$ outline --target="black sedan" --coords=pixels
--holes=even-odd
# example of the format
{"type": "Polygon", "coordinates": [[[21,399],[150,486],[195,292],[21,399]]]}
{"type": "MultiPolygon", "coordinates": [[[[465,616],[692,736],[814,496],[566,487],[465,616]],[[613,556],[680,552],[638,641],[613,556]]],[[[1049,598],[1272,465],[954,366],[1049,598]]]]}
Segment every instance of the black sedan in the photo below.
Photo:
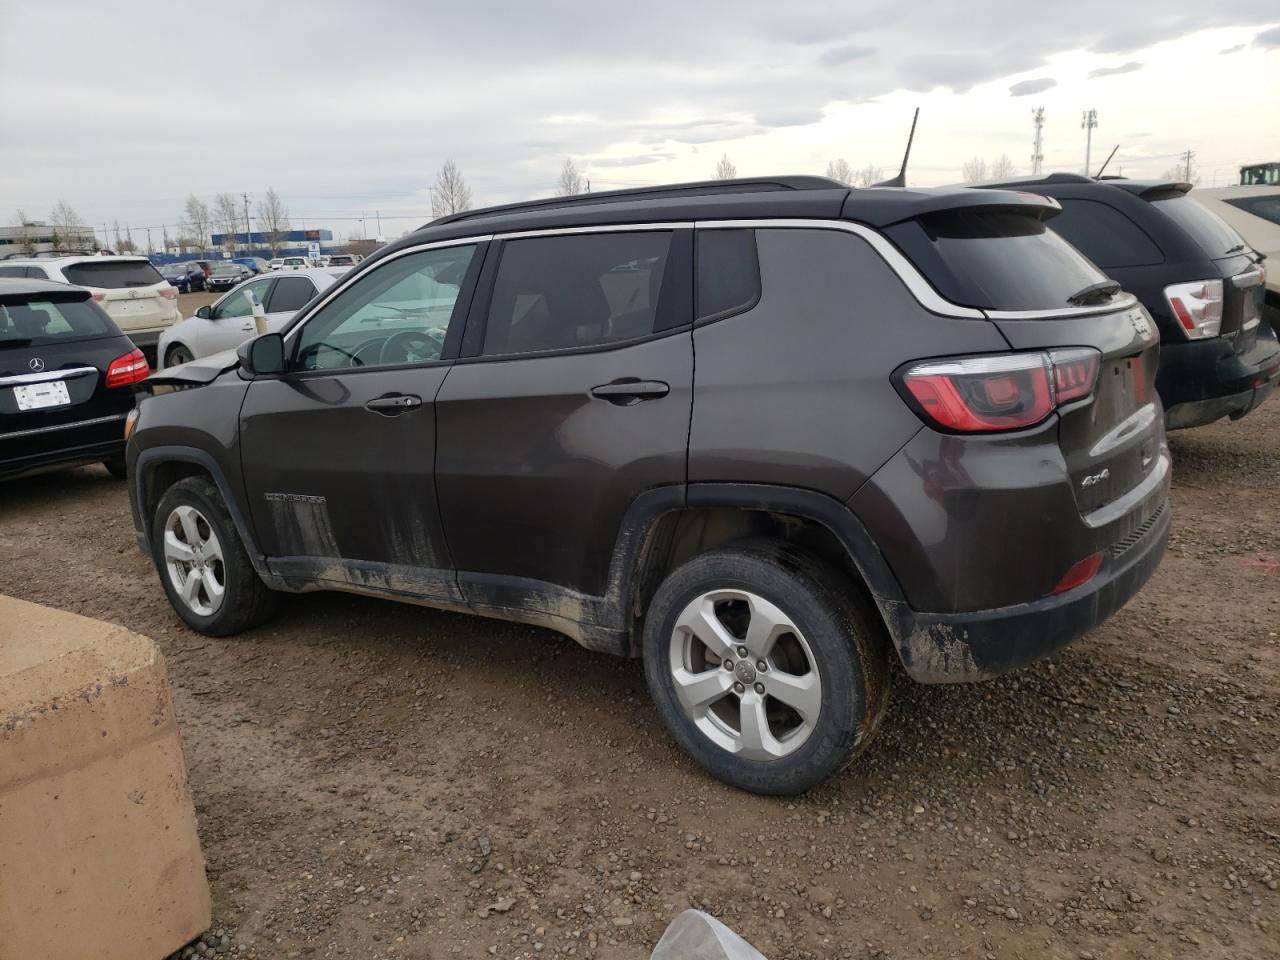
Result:
{"type": "Polygon", "coordinates": [[[0,278],[0,478],[60,467],[102,462],[113,476],[124,479],[125,420],[135,404],[135,386],[149,375],[147,360],[84,289],[41,280],[0,278]]]}
{"type": "Polygon", "coordinates": [[[232,261],[219,264],[207,281],[207,288],[211,291],[216,291],[220,292],[229,290],[243,281],[253,277],[254,273],[251,269],[243,264],[232,261]]]}
{"type": "Polygon", "coordinates": [[[187,293],[195,291],[202,291],[206,289],[206,275],[204,270],[197,262],[185,262],[165,265],[158,268],[164,278],[181,293],[187,293]]]}

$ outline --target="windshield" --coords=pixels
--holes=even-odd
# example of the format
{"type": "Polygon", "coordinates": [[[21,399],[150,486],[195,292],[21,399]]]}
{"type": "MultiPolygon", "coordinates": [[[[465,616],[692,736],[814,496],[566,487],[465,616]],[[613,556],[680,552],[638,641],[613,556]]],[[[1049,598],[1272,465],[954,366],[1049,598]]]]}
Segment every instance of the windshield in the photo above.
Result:
{"type": "Polygon", "coordinates": [[[238,276],[241,272],[243,268],[241,264],[228,264],[226,265],[220,265],[215,269],[214,276],[238,276]]]}
{"type": "Polygon", "coordinates": [[[102,313],[88,301],[53,302],[49,301],[30,301],[22,303],[0,303],[0,348],[7,346],[23,346],[112,335],[115,333],[102,313]]]}
{"type": "Polygon", "coordinates": [[[148,261],[117,261],[103,260],[76,263],[63,267],[61,271],[68,282],[75,285],[104,289],[114,289],[144,287],[162,283],[164,278],[148,261]]]}
{"type": "Polygon", "coordinates": [[[1047,310],[1079,306],[1079,294],[1108,280],[1098,268],[1035,216],[1002,211],[968,209],[930,214],[893,227],[887,231],[944,297],[957,304],[997,310],[1047,310]]]}
{"type": "Polygon", "coordinates": [[[1152,201],[1152,206],[1165,214],[1183,228],[1212,259],[1220,259],[1237,254],[1245,249],[1244,241],[1229,225],[1215,214],[1184,194],[1152,201]]]}

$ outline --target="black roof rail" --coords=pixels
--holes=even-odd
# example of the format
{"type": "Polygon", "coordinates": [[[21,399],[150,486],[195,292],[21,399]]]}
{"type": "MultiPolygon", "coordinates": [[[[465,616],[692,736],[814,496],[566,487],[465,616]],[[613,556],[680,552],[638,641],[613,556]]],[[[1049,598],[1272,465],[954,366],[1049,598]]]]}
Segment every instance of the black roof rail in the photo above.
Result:
{"type": "Polygon", "coordinates": [[[638,200],[736,193],[807,190],[851,189],[847,184],[821,176],[798,175],[772,177],[701,181],[608,191],[538,199],[515,203],[474,209],[437,218],[423,226],[437,226],[495,215],[528,211],[553,209],[580,205],[638,200]]]}

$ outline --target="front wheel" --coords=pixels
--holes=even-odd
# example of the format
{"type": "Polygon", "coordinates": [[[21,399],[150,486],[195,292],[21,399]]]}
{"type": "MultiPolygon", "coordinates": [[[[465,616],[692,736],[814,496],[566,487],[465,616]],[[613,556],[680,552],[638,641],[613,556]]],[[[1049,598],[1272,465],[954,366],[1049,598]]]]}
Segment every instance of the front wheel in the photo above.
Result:
{"type": "Polygon", "coordinates": [[[694,557],[669,575],[659,588],[646,615],[643,644],[647,683],[665,726],[685,751],[716,777],[732,785],[760,794],[802,793],[845,767],[872,741],[888,701],[887,641],[883,628],[846,576],[782,541],[750,539],[694,557]]]}
{"type": "Polygon", "coordinates": [[[216,485],[204,477],[190,477],[171,486],[161,498],[152,523],[152,556],[165,591],[176,612],[193,630],[213,636],[226,636],[240,632],[266,620],[274,610],[276,595],[259,579],[216,485]]]}

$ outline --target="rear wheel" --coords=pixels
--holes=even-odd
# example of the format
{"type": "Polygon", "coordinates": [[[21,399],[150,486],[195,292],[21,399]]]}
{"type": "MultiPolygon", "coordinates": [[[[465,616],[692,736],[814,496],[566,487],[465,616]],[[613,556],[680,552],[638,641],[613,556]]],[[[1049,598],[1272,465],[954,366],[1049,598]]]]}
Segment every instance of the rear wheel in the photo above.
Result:
{"type": "Polygon", "coordinates": [[[647,683],[667,729],[690,755],[719,779],[744,789],[763,794],[792,794],[807,790],[845,766],[872,741],[887,703],[888,673],[885,631],[846,578],[825,564],[780,541],[752,539],[695,557],[673,572],[658,589],[646,617],[643,642],[647,683]]]}
{"type": "Polygon", "coordinates": [[[259,578],[216,486],[204,477],[192,477],[179,481],[166,491],[157,507],[152,526],[152,553],[163,587],[177,613],[193,630],[218,637],[235,634],[265,621],[273,611],[277,597],[259,578]]]}
{"type": "Polygon", "coordinates": [[[193,358],[191,351],[182,344],[175,344],[167,350],[165,357],[165,367],[167,368],[191,362],[193,358]]]}

